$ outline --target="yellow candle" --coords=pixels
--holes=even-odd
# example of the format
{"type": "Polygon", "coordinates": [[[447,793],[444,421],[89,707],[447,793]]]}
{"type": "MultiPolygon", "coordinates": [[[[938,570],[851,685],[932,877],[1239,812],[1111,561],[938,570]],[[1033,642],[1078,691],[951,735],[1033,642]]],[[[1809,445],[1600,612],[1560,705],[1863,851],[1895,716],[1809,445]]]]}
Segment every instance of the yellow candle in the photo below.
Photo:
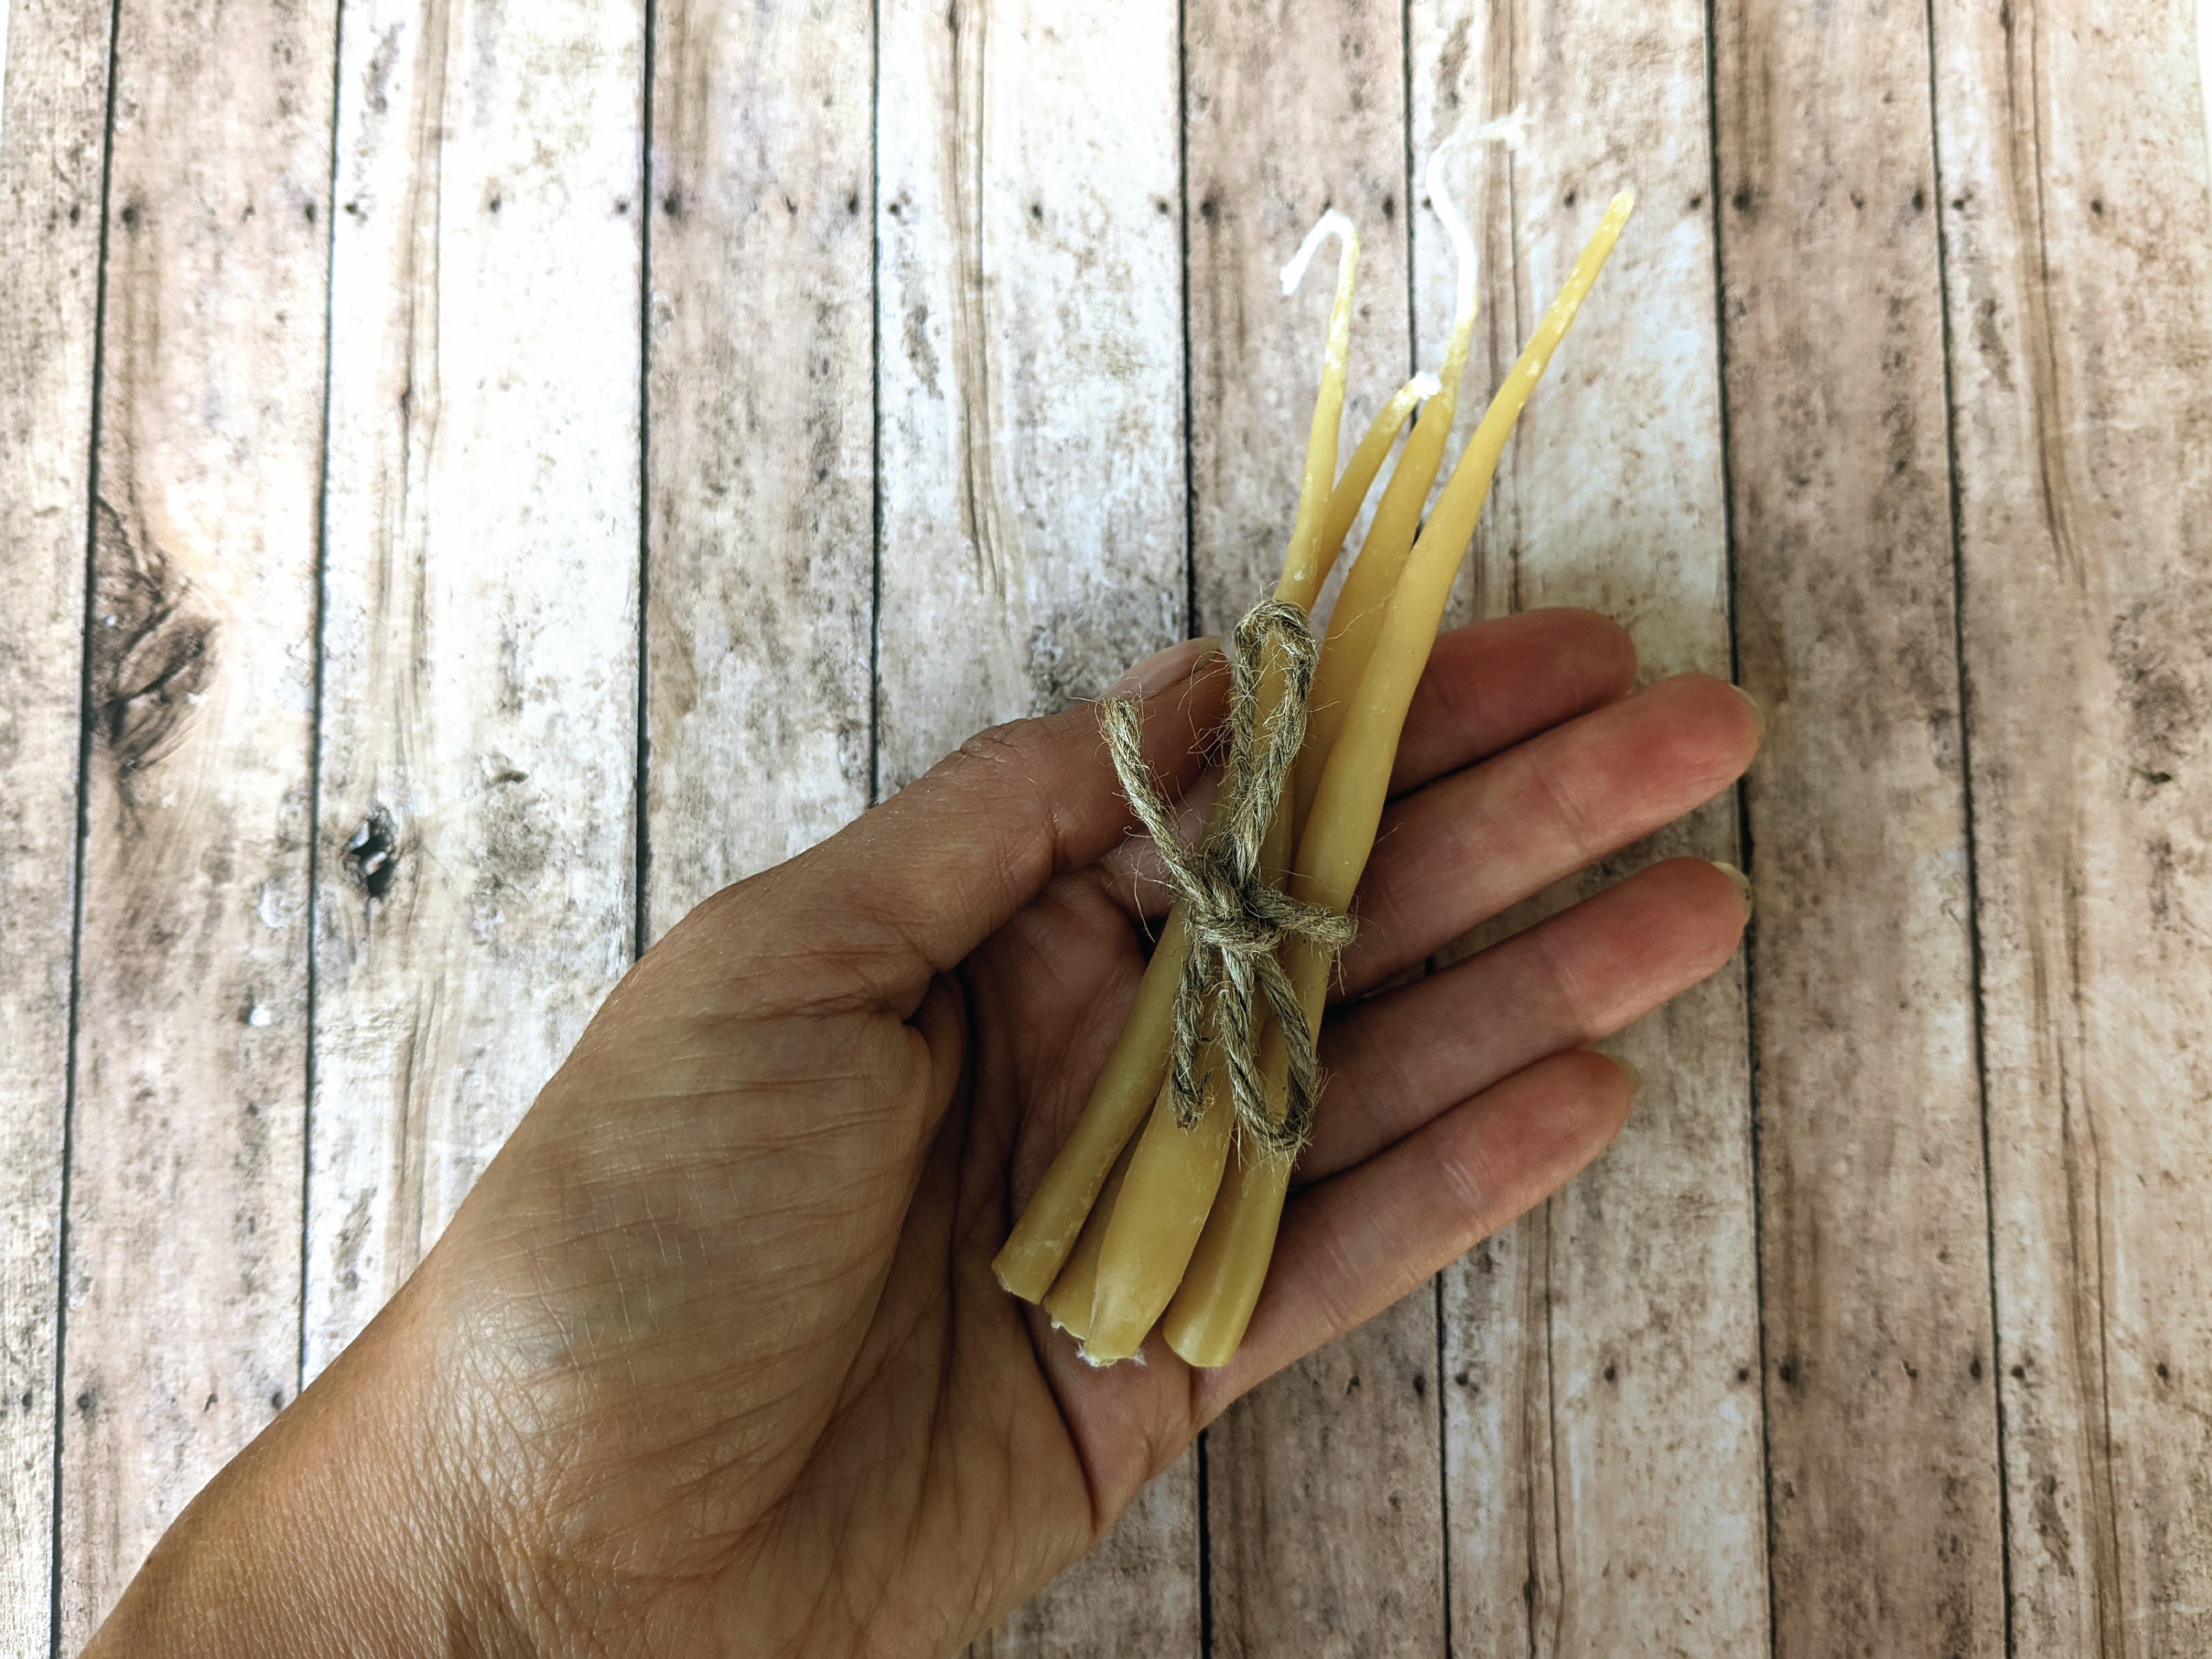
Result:
{"type": "Polygon", "coordinates": [[[1449,604],[1450,592],[1513,427],[1613,250],[1634,206],[1632,191],[1615,197],[1567,280],[1487,410],[1407,562],[1338,743],[1325,766],[1315,799],[1312,827],[1302,836],[1293,891],[1310,901],[1341,909],[1348,906],[1370,852],[1384,804],[1402,726],[1449,604]]]}
{"type": "MultiPolygon", "coordinates": [[[[993,1264],[1003,1287],[1032,1303],[1045,1297],[1073,1249],[1114,1164],[1160,1092],[1168,1068],[1173,998],[1190,949],[1186,919],[1179,904],[1171,913],[1140,983],[1130,1016],[1076,1126],[993,1264]]],[[[1333,235],[1340,242],[1339,272],[1295,524],[1277,596],[1309,609],[1359,506],[1330,511],[1348,364],[1350,328],[1358,250],[1357,229],[1341,212],[1324,213],[1283,274],[1285,294],[1293,291],[1322,243],[1333,235]],[[1333,544],[1325,534],[1341,519],[1333,544]]],[[[1413,401],[1410,386],[1377,418],[1354,458],[1354,470],[1371,461],[1359,489],[1361,500],[1413,401]]],[[[1280,672],[1270,672],[1262,691],[1262,716],[1279,704],[1280,672]]]]}
{"type": "Polygon", "coordinates": [[[1209,1046],[1200,1120],[1188,1130],[1179,1124],[1169,1091],[1164,1089],[1142,1134],[1133,1143],[1134,1152],[1120,1198],[1103,1233],[1099,1257],[1092,1268],[1093,1296],[1085,1337],[1085,1353],[1100,1364],[1110,1363],[1136,1353],[1174,1293],[1215,1201],[1236,1121],[1225,1066],[1209,1046]]]}
{"type": "Polygon", "coordinates": [[[1291,1171],[1289,1159],[1249,1156],[1241,1143],[1181,1283],[1161,1323],[1170,1349],[1193,1366],[1214,1369],[1227,1364],[1240,1346],[1273,1253],[1291,1171]]]}
{"type": "MultiPolygon", "coordinates": [[[[1304,823],[1326,758],[1333,751],[1415,537],[1454,422],[1477,313],[1477,257],[1473,238],[1448,186],[1443,165],[1456,142],[1432,154],[1425,173],[1427,193],[1454,246],[1457,270],[1455,316],[1447,340],[1437,395],[1425,407],[1388,486],[1365,540],[1339,593],[1311,696],[1307,741],[1297,767],[1294,794],[1296,822],[1304,823]]],[[[1473,142],[1486,131],[1480,129],[1466,141],[1473,142]]]]}
{"type": "Polygon", "coordinates": [[[1424,399],[1434,399],[1442,384],[1433,375],[1420,374],[1409,380],[1375,417],[1334,488],[1312,564],[1315,571],[1310,592],[1285,593],[1279,585],[1277,598],[1290,598],[1308,611],[1332,568],[1401,428],[1424,399]]]}
{"type": "MultiPolygon", "coordinates": [[[[1173,1294],[1212,1204],[1235,1123],[1224,1074],[1209,1054],[1206,1097],[1199,1123],[1188,1130],[1178,1123],[1170,1091],[1160,1091],[1108,1230],[1096,1275],[1094,1309],[1085,1352],[1103,1363],[1134,1353],[1173,1294]]],[[[1293,292],[1322,239],[1335,234],[1342,242],[1338,282],[1306,453],[1299,506],[1276,598],[1309,610],[1357,510],[1337,516],[1328,507],[1349,491],[1331,488],[1345,396],[1358,248],[1357,233],[1344,215],[1327,212],[1281,275],[1285,293],[1293,292]]],[[[1269,830],[1261,866],[1269,878],[1279,882],[1292,841],[1290,814],[1279,811],[1269,830]]],[[[1262,672],[1257,712],[1263,727],[1279,708],[1285,688],[1280,665],[1271,658],[1262,672]]],[[[1389,444],[1373,442],[1379,418],[1354,460],[1354,471],[1369,462],[1377,469],[1389,444]]]]}
{"type": "MultiPolygon", "coordinates": [[[[1507,438],[1617,241],[1634,204],[1632,191],[1617,195],[1569,277],[1484,416],[1408,560],[1338,741],[1325,766],[1299,846],[1291,890],[1297,898],[1340,910],[1348,908],[1378,829],[1400,734],[1507,438]]],[[[1252,1156],[1241,1148],[1233,1178],[1224,1182],[1182,1287],[1170,1304],[1164,1326],[1170,1346],[1186,1362],[1206,1368],[1225,1364],[1241,1342],[1265,1279],[1290,1175],[1289,1160],[1252,1156]]],[[[1295,939],[1285,950],[1285,964],[1313,1030],[1318,1032],[1330,963],[1322,953],[1295,939]]],[[[1268,1065],[1271,1086],[1282,1073],[1279,1036],[1268,1065]]]]}
{"type": "Polygon", "coordinates": [[[1114,1162],[1062,1268],[1041,1302],[1056,1328],[1067,1331],[1082,1342],[1090,1335],[1097,1271],[1107,1227],[1125,1182],[1138,1143],[1133,1139],[1114,1162]]]}
{"type": "Polygon", "coordinates": [[[1285,295],[1294,293],[1322,241],[1334,236],[1340,246],[1338,283],[1326,343],[1319,389],[1310,424],[1297,515],[1276,597],[1309,609],[1327,573],[1317,555],[1334,483],[1348,371],[1350,326],[1359,244],[1356,228],[1346,216],[1333,209],[1325,212],[1280,276],[1285,295]]]}
{"type": "Polygon", "coordinates": [[[1028,1302],[1039,1302],[1053,1285],[1090,1215],[1117,1157],[1132,1137],[1163,1085],[1168,1070],[1171,1006],[1191,946],[1183,911],[1179,905],[1172,911],[1139,984],[1129,1016],[1080,1117],[993,1264],[1003,1287],[1028,1302]]]}
{"type": "MultiPolygon", "coordinates": [[[[1453,418],[1476,313],[1474,246],[1443,178],[1441,149],[1429,162],[1427,188],[1453,240],[1459,260],[1458,307],[1440,380],[1417,374],[1375,420],[1334,490],[1316,558],[1302,559],[1297,534],[1276,596],[1310,609],[1395,436],[1418,397],[1429,400],[1393,473],[1373,525],[1338,602],[1337,618],[1378,611],[1357,647],[1363,659],[1412,540],[1441,460],[1453,418]]],[[[1103,1359],[1135,1352],[1182,1281],[1222,1176],[1233,1118],[1224,1098],[1208,1097],[1206,1114],[1194,1131],[1182,1130],[1164,1091],[1145,1133],[1128,1186],[1135,1196],[1108,1237],[1097,1279],[1100,1310],[1088,1351],[1103,1359]]],[[[1339,337],[1348,343],[1349,292],[1341,281],[1313,435],[1322,436],[1328,372],[1346,361],[1339,337]]],[[[1299,812],[1279,812],[1265,856],[1270,879],[1280,881],[1299,812]]],[[[1354,674],[1334,694],[1318,679],[1310,699],[1307,756],[1316,745],[1315,719],[1358,684],[1354,674]]],[[[1285,273],[1285,289],[1293,287],[1321,228],[1285,273]]],[[[1281,1036],[1263,1008],[1263,1042],[1279,1048],[1281,1036]]],[[[1314,443],[1310,437],[1307,489],[1315,475],[1314,443]]]]}

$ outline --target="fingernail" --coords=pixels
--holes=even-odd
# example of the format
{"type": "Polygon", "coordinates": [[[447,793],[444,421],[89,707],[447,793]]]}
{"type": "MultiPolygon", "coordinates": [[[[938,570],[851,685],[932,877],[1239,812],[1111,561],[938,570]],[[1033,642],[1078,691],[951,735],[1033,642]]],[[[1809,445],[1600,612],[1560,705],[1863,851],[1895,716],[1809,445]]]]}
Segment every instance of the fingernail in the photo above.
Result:
{"type": "Polygon", "coordinates": [[[1108,696],[1151,697],[1188,677],[1203,658],[1220,647],[1218,636],[1208,636],[1179,642],[1146,659],[1131,667],[1104,695],[1108,696]]]}
{"type": "Polygon", "coordinates": [[[1766,715],[1762,705],[1741,685],[1731,685],[1732,689],[1742,698],[1751,709],[1758,735],[1763,738],[1767,728],[1766,715]]]}
{"type": "Polygon", "coordinates": [[[1718,860],[1711,860],[1714,867],[1722,872],[1736,888],[1743,900],[1746,922],[1750,920],[1754,909],[1754,901],[1752,885],[1746,873],[1732,864],[1718,860]]]}
{"type": "Polygon", "coordinates": [[[1627,1081],[1632,1099],[1642,1090],[1644,1080],[1642,1075],[1637,1067],[1627,1060],[1615,1055],[1606,1055],[1621,1072],[1627,1081]]]}

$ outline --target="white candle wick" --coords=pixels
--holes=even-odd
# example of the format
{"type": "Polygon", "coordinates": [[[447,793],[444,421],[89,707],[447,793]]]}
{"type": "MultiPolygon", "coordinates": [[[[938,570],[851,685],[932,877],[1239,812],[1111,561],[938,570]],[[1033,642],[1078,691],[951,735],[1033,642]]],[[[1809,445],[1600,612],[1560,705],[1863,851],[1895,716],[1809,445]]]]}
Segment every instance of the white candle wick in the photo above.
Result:
{"type": "Polygon", "coordinates": [[[1511,152],[1518,149],[1525,140],[1528,112],[1524,105],[1503,116],[1455,134],[1431,153],[1425,170],[1425,186],[1431,205],[1444,226],[1453,244],[1456,269],[1456,324],[1468,324],[1475,309],[1478,256],[1469,228],[1446,183],[1444,163],[1447,157],[1462,149],[1480,143],[1498,143],[1511,152]]]}
{"type": "Polygon", "coordinates": [[[1334,235],[1347,252],[1358,242],[1356,227],[1346,215],[1333,208],[1325,211],[1304,240],[1296,256],[1280,270],[1282,292],[1286,298],[1295,293],[1322,243],[1334,235]]]}

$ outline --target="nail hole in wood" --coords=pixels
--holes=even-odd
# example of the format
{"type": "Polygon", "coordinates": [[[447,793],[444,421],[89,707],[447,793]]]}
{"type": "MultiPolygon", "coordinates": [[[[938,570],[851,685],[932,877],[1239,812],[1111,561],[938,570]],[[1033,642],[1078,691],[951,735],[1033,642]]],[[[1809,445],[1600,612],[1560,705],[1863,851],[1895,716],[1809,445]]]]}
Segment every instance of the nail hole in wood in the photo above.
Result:
{"type": "Polygon", "coordinates": [[[346,863],[356,882],[371,900],[380,900],[388,895],[398,871],[398,853],[395,824],[388,811],[380,805],[374,808],[345,845],[346,863]]]}

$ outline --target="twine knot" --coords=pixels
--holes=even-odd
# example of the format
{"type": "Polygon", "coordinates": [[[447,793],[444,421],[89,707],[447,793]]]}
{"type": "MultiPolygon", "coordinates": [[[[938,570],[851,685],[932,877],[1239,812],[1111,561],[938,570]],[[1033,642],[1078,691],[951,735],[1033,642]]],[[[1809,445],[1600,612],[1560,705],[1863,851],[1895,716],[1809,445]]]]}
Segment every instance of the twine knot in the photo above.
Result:
{"type": "Polygon", "coordinates": [[[1203,1110],[1198,1055],[1209,1035],[1223,1058],[1237,1121],[1266,1154],[1293,1158],[1306,1141],[1321,1085],[1315,1040],[1279,953],[1285,940],[1300,938],[1333,954],[1351,942],[1356,926],[1343,914],[1294,899],[1273,884],[1261,867],[1261,849],[1304,738],[1318,650],[1301,607],[1270,599],[1248,611],[1232,635],[1228,757],[1212,832],[1196,847],[1183,841],[1155,775],[1142,756],[1140,707],[1135,698],[1112,698],[1101,706],[1101,725],[1128,803],[1158,848],[1170,884],[1184,908],[1191,948],[1176,993],[1169,1081],[1178,1124],[1192,1128],[1203,1110]],[[1288,1059],[1286,1109],[1279,1120],[1269,1113],[1259,1054],[1257,1010],[1261,997],[1275,1016],[1288,1059]],[[1283,678],[1282,696],[1263,720],[1261,691],[1270,645],[1283,678]]]}

